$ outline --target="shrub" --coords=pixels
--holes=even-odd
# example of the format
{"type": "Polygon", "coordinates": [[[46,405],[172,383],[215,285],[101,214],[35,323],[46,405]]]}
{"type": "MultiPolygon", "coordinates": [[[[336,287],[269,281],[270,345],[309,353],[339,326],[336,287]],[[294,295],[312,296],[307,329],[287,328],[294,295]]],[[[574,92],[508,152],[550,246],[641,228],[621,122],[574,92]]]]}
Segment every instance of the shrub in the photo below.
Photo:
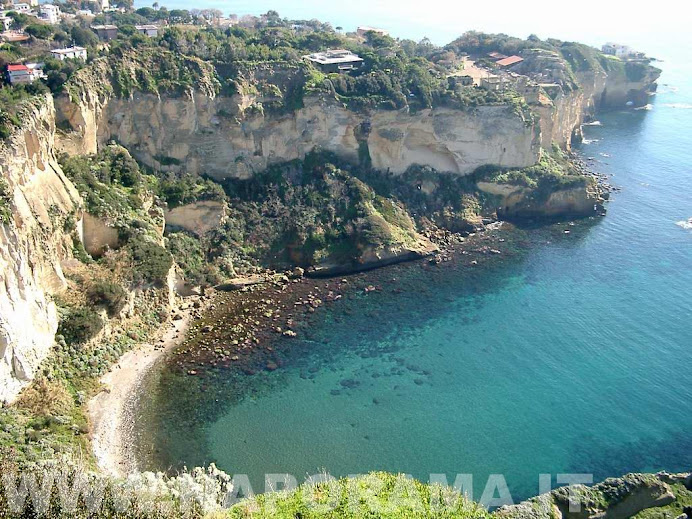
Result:
{"type": "Polygon", "coordinates": [[[143,237],[135,237],[130,242],[128,246],[133,262],[133,282],[140,284],[146,284],[163,285],[173,264],[173,260],[171,254],[163,247],[143,237]]]}
{"type": "Polygon", "coordinates": [[[192,285],[220,282],[220,277],[217,268],[207,262],[206,256],[199,239],[183,232],[175,232],[168,235],[167,248],[184,273],[186,282],[192,285]]]}
{"type": "Polygon", "coordinates": [[[107,280],[100,280],[88,290],[87,297],[92,304],[105,307],[108,311],[108,315],[112,317],[120,313],[125,306],[127,301],[127,296],[126,292],[121,285],[113,281],[107,280]]]}
{"type": "Polygon", "coordinates": [[[221,185],[211,180],[191,175],[187,175],[179,179],[161,181],[159,184],[158,195],[166,201],[170,208],[203,200],[214,200],[221,201],[227,198],[221,185]]]}
{"type": "Polygon", "coordinates": [[[91,309],[87,308],[77,308],[69,311],[61,321],[58,328],[58,334],[63,336],[67,343],[72,343],[81,344],[86,342],[96,336],[100,332],[103,327],[103,321],[99,315],[91,309]]]}
{"type": "Polygon", "coordinates": [[[11,194],[7,183],[4,178],[0,178],[0,224],[5,224],[10,223],[12,217],[11,212],[10,206],[11,202],[11,194]]]}

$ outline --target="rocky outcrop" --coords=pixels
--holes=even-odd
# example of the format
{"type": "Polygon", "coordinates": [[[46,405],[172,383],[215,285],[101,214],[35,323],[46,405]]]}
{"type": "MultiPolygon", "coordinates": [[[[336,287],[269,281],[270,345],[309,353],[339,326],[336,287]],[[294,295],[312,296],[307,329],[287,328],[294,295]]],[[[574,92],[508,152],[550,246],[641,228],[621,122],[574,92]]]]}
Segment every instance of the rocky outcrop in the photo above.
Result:
{"type": "Polygon", "coordinates": [[[309,277],[329,277],[360,272],[398,263],[409,261],[426,257],[438,252],[439,248],[425,237],[418,235],[415,241],[404,244],[397,244],[392,246],[376,247],[369,247],[361,251],[360,255],[357,260],[350,263],[339,262],[335,263],[324,263],[309,269],[306,273],[309,277]]]}
{"type": "Polygon", "coordinates": [[[642,66],[640,77],[635,80],[628,78],[624,65],[609,72],[603,71],[580,72],[576,77],[581,88],[566,92],[559,87],[551,89],[552,98],[547,96],[539,96],[538,102],[531,106],[538,113],[541,135],[541,146],[549,150],[553,143],[569,149],[575,135],[580,136],[583,122],[600,111],[624,109],[628,107],[638,107],[647,105],[650,91],[655,88],[655,82],[661,73],[658,69],[642,66]]]}
{"type": "MultiPolygon", "coordinates": [[[[629,474],[620,478],[610,478],[591,487],[580,485],[560,488],[516,505],[502,507],[493,514],[497,519],[559,519],[563,518],[580,519],[629,519],[644,510],[666,506],[677,500],[672,485],[689,485],[690,474],[662,474],[629,474]]],[[[670,516],[661,513],[661,518],[670,516]]]]}
{"type": "Polygon", "coordinates": [[[498,197],[497,214],[499,218],[512,220],[548,218],[573,218],[593,216],[603,211],[603,200],[597,184],[593,179],[585,178],[583,184],[563,188],[559,188],[546,192],[537,189],[516,185],[487,182],[478,182],[477,186],[481,191],[498,197]]]}
{"type": "Polygon", "coordinates": [[[85,249],[91,256],[96,258],[102,256],[108,249],[117,249],[120,245],[120,239],[118,229],[117,229],[102,219],[84,212],[81,224],[81,236],[85,249]]]}
{"type": "Polygon", "coordinates": [[[539,152],[537,128],[508,106],[484,106],[468,111],[437,108],[413,114],[402,111],[376,111],[368,115],[350,111],[332,99],[312,97],[306,99],[304,107],[288,114],[250,113],[245,97],[212,97],[196,92],[177,97],[161,97],[150,94],[136,93],[130,98],[115,98],[86,91],[71,98],[63,97],[59,102],[63,126],[73,129],[60,137],[62,150],[75,150],[75,142],[84,142],[83,151],[93,152],[93,144],[115,140],[123,145],[139,160],[157,170],[207,174],[219,179],[227,177],[246,178],[274,163],[302,158],[316,147],[333,152],[351,161],[370,160],[375,168],[401,173],[414,164],[427,165],[439,170],[467,175],[481,165],[492,164],[505,167],[525,167],[536,162],[539,152]]]}
{"type": "Polygon", "coordinates": [[[74,215],[80,204],[80,198],[74,187],[64,175],[54,156],[54,109],[51,97],[42,98],[21,114],[22,127],[0,144],[0,172],[11,193],[11,222],[0,225],[0,346],[0,401],[12,401],[21,389],[33,379],[37,368],[52,346],[58,323],[56,307],[49,297],[65,288],[66,284],[60,262],[70,257],[72,242],[65,230],[74,222],[74,215]]]}
{"type": "Polygon", "coordinates": [[[210,200],[197,202],[173,208],[165,212],[165,222],[166,230],[176,230],[181,229],[192,233],[200,237],[222,225],[226,219],[226,204],[223,202],[210,200]]]}

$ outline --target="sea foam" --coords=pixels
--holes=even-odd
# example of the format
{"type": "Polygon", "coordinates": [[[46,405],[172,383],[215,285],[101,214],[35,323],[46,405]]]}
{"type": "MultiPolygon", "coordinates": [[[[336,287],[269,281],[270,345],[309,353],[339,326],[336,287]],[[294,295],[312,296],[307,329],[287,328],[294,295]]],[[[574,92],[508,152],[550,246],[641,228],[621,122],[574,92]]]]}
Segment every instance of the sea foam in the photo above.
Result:
{"type": "Polygon", "coordinates": [[[685,109],[692,109],[692,104],[686,103],[666,103],[662,105],[662,106],[670,108],[685,109]]]}
{"type": "Polygon", "coordinates": [[[676,222],[676,226],[677,225],[683,228],[683,229],[692,230],[692,218],[691,218],[686,221],[684,220],[676,222]]]}

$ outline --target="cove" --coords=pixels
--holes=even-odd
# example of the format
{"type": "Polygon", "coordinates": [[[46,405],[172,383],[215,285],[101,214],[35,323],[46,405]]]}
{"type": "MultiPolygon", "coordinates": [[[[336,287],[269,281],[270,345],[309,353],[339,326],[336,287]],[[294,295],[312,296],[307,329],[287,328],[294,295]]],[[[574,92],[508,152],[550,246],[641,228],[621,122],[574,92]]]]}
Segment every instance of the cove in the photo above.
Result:
{"type": "Polygon", "coordinates": [[[264,489],[264,474],[289,473],[302,482],[306,475],[325,471],[337,476],[380,470],[408,473],[427,481],[431,474],[446,474],[450,483],[458,473],[474,475],[474,494],[479,497],[490,474],[503,474],[515,500],[537,494],[539,473],[593,473],[595,481],[631,471],[682,470],[692,465],[692,328],[692,232],[677,223],[692,217],[691,110],[684,109],[692,97],[688,82],[673,90],[661,89],[648,110],[613,113],[599,117],[601,124],[585,127],[587,140],[580,153],[598,170],[613,175],[611,182],[622,188],[609,204],[607,218],[518,230],[506,234],[507,252],[497,261],[473,270],[463,262],[438,268],[419,263],[391,267],[353,277],[353,285],[380,284],[383,290],[368,293],[356,288],[346,298],[321,310],[308,331],[289,342],[283,367],[250,375],[211,370],[202,390],[185,375],[163,366],[149,383],[149,395],[138,411],[145,425],[139,443],[154,446],[142,460],[143,469],[165,469],[216,462],[226,472],[247,474],[256,492],[264,489]]]}

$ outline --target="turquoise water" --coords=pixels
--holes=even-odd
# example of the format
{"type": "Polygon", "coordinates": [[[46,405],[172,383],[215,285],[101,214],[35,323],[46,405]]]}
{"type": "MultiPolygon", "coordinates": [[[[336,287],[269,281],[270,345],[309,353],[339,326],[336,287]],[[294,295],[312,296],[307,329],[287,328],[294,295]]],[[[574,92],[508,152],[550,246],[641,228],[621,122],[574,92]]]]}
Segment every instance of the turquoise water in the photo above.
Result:
{"type": "Polygon", "coordinates": [[[248,474],[256,492],[264,490],[264,473],[289,473],[299,479],[324,470],[338,476],[374,470],[401,471],[426,480],[431,473],[445,473],[451,483],[457,473],[472,473],[477,498],[490,474],[503,473],[516,500],[537,493],[539,473],[592,473],[595,480],[629,471],[690,470],[692,460],[692,231],[676,224],[692,216],[692,91],[686,70],[678,69],[662,76],[660,93],[652,98],[651,109],[601,115],[601,125],[585,127],[587,142],[580,153],[595,159],[594,168],[611,175],[613,183],[622,188],[608,205],[608,217],[593,221],[522,231],[522,250],[487,270],[456,266],[438,270],[422,263],[379,270],[376,279],[386,281],[382,292],[355,295],[325,309],[307,334],[292,342],[285,368],[208,387],[205,395],[177,393],[172,399],[164,383],[160,390],[163,421],[158,430],[159,462],[194,465],[213,461],[228,472],[248,474]],[[177,402],[199,398],[210,412],[199,422],[176,423],[177,402]]]}
{"type": "MultiPolygon", "coordinates": [[[[229,472],[248,474],[256,491],[264,491],[264,473],[290,473],[300,480],[323,469],[336,476],[380,470],[407,472],[426,481],[431,473],[445,473],[451,483],[457,473],[472,473],[478,498],[490,473],[503,473],[516,500],[537,493],[540,473],[590,472],[596,480],[630,471],[690,470],[692,460],[692,230],[676,224],[692,217],[692,69],[689,59],[669,59],[665,36],[642,33],[627,42],[666,59],[659,93],[651,99],[651,109],[601,115],[599,126],[587,126],[583,156],[595,158],[594,168],[611,175],[613,183],[622,188],[608,205],[608,217],[594,221],[524,231],[522,251],[489,269],[469,269],[460,265],[437,270],[424,264],[393,267],[371,275],[386,282],[381,292],[352,296],[323,310],[307,335],[293,341],[283,369],[215,382],[198,395],[198,385],[173,384],[164,376],[152,400],[158,468],[214,462],[229,472]],[[180,415],[191,406],[200,409],[196,421],[180,415]]],[[[362,22],[389,27],[399,36],[419,38],[426,34],[441,44],[469,28],[448,18],[435,25],[409,22],[417,16],[401,12],[393,17],[377,9],[338,10],[323,15],[312,1],[279,6],[280,13],[297,18],[319,16],[351,29],[362,22]]],[[[200,6],[256,14],[272,8],[276,2],[207,2],[200,6]]],[[[581,39],[595,44],[605,40],[605,34],[585,34],[581,39]]],[[[190,7],[181,2],[165,2],[168,7],[190,7]]]]}

